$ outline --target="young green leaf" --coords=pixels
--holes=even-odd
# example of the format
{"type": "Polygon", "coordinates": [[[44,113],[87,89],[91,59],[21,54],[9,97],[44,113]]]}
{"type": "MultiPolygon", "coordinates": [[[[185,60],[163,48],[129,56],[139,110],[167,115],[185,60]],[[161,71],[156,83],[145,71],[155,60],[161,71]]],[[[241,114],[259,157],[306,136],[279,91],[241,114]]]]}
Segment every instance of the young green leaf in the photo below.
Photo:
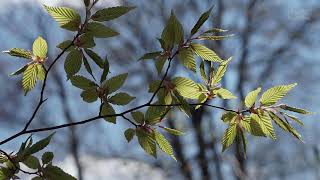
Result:
{"type": "Polygon", "coordinates": [[[240,122],[240,124],[241,128],[242,128],[249,133],[252,134],[252,130],[250,124],[251,117],[249,116],[247,116],[243,118],[240,122]]]}
{"type": "Polygon", "coordinates": [[[208,81],[205,69],[204,61],[201,61],[200,68],[200,72],[202,80],[207,84],[208,84],[208,81]]]}
{"type": "Polygon", "coordinates": [[[251,114],[251,116],[255,121],[259,123],[261,129],[265,135],[273,139],[274,141],[276,138],[276,137],[272,123],[270,118],[267,114],[266,112],[259,112],[258,116],[257,114],[251,114]]]}
{"type": "Polygon", "coordinates": [[[98,54],[93,51],[89,49],[85,49],[86,54],[101,68],[104,68],[104,61],[98,54]]]}
{"type": "Polygon", "coordinates": [[[241,141],[244,151],[244,155],[246,158],[247,146],[247,142],[248,144],[247,139],[245,133],[245,131],[243,129],[239,128],[238,127],[237,137],[239,140],[240,141],[241,141]]]}
{"type": "Polygon", "coordinates": [[[285,117],[284,116],[285,120],[282,119],[272,112],[270,111],[268,112],[270,116],[274,121],[277,125],[285,131],[292,133],[290,134],[292,135],[301,141],[302,141],[301,136],[289,123],[285,117]]]}
{"type": "Polygon", "coordinates": [[[74,49],[74,46],[71,40],[67,40],[63,42],[56,46],[58,48],[62,50],[67,49],[66,51],[70,51],[74,49]]]}
{"type": "Polygon", "coordinates": [[[271,118],[279,127],[285,131],[288,131],[289,132],[288,126],[286,122],[284,121],[274,113],[270,111],[268,111],[268,113],[271,118]]]}
{"type": "Polygon", "coordinates": [[[92,48],[96,45],[94,40],[94,36],[91,35],[93,34],[87,33],[86,33],[82,35],[76,40],[75,45],[82,48],[92,48]]]}
{"type": "Polygon", "coordinates": [[[224,61],[220,64],[218,69],[217,70],[217,71],[214,76],[211,82],[211,86],[213,86],[221,81],[227,69],[229,63],[232,59],[232,58],[231,56],[228,60],[224,61]]]}
{"type": "Polygon", "coordinates": [[[103,72],[100,79],[100,83],[104,82],[105,81],[107,76],[109,72],[110,65],[109,64],[108,58],[106,56],[103,67],[103,72]]]}
{"type": "Polygon", "coordinates": [[[83,63],[85,67],[85,68],[87,71],[91,76],[95,81],[95,78],[93,74],[92,69],[86,57],[84,55],[83,58],[83,63]]]}
{"type": "Polygon", "coordinates": [[[227,38],[233,37],[235,35],[231,34],[229,35],[222,35],[218,36],[208,35],[210,36],[206,35],[197,37],[196,39],[203,40],[209,40],[216,41],[223,40],[227,38]]]}
{"type": "Polygon", "coordinates": [[[192,42],[191,47],[196,54],[203,59],[208,61],[217,62],[223,62],[223,60],[212,50],[208,48],[203,45],[194,43],[193,44],[192,42]]]}
{"type": "Polygon", "coordinates": [[[178,91],[173,91],[174,96],[175,100],[175,102],[180,103],[181,103],[181,106],[179,106],[179,109],[187,115],[185,116],[191,117],[191,109],[192,109],[191,107],[186,100],[182,97],[178,91]]]}
{"type": "Polygon", "coordinates": [[[154,131],[155,135],[155,139],[158,145],[162,151],[166,153],[166,154],[170,156],[175,160],[176,160],[175,155],[174,157],[174,152],[172,147],[168,140],[159,132],[158,131],[154,131]]]}
{"type": "Polygon", "coordinates": [[[38,80],[43,81],[44,81],[46,73],[46,71],[43,65],[41,64],[36,64],[37,72],[37,76],[38,80]]]}
{"type": "Polygon", "coordinates": [[[135,112],[131,112],[131,116],[133,117],[134,121],[140,124],[143,124],[144,122],[144,114],[142,112],[138,111],[133,111],[135,112]]]}
{"type": "Polygon", "coordinates": [[[181,63],[182,64],[187,68],[194,72],[196,72],[196,63],[195,58],[193,52],[190,48],[186,48],[179,51],[178,57],[181,63]]]}
{"type": "Polygon", "coordinates": [[[195,25],[192,29],[191,31],[191,35],[193,35],[197,33],[197,32],[200,28],[207,20],[209,18],[209,14],[210,15],[213,8],[212,6],[209,10],[202,14],[195,25]]]}
{"type": "Polygon", "coordinates": [[[179,136],[184,135],[184,132],[180,131],[179,130],[166,127],[164,127],[160,126],[160,128],[164,129],[165,131],[173,135],[179,136]]]}
{"type": "Polygon", "coordinates": [[[23,164],[24,164],[28,167],[32,169],[38,169],[38,168],[40,164],[38,158],[37,158],[34,156],[31,155],[27,157],[23,162],[23,164]]]}
{"type": "Polygon", "coordinates": [[[79,50],[72,50],[67,56],[65,61],[64,66],[65,71],[67,74],[68,79],[80,71],[82,62],[82,56],[83,56],[79,50]]]}
{"type": "Polygon", "coordinates": [[[260,87],[256,89],[257,90],[252,91],[249,93],[248,94],[245,98],[245,104],[247,108],[251,108],[255,103],[257,99],[257,97],[261,91],[261,88],[260,87]]]}
{"type": "Polygon", "coordinates": [[[93,19],[95,21],[100,21],[100,22],[104,21],[108,21],[119,17],[125,14],[134,9],[135,9],[135,7],[131,7],[119,6],[117,7],[112,7],[100,10],[99,10],[93,15],[92,15],[91,19],[93,19]]]}
{"type": "Polygon", "coordinates": [[[161,74],[163,67],[167,60],[167,57],[165,56],[160,56],[155,59],[155,64],[158,74],[161,74]]]}
{"type": "Polygon", "coordinates": [[[25,155],[26,156],[36,153],[40,151],[49,145],[50,142],[54,134],[54,133],[45,138],[39,141],[26,150],[25,155]]]}
{"type": "Polygon", "coordinates": [[[304,126],[304,123],[296,117],[288,114],[287,113],[283,113],[283,114],[291,119],[302,126],[304,126]]]}
{"type": "Polygon", "coordinates": [[[153,137],[143,130],[139,128],[137,129],[136,130],[136,134],[138,138],[138,141],[140,145],[144,150],[147,153],[155,157],[155,158],[157,157],[157,153],[156,144],[154,137],[153,137]]]}
{"type": "Polygon", "coordinates": [[[39,37],[34,41],[33,46],[33,54],[38,57],[41,58],[45,58],[47,57],[48,47],[47,42],[41,37],[39,37]]]}
{"type": "Polygon", "coordinates": [[[104,117],[105,120],[114,124],[116,124],[116,116],[112,116],[115,114],[115,111],[111,105],[107,103],[104,103],[102,107],[101,114],[103,116],[107,116],[109,117],[104,117]]]}
{"type": "Polygon", "coordinates": [[[56,166],[54,166],[50,164],[51,165],[46,166],[43,170],[43,176],[45,179],[49,179],[52,180],[50,179],[54,180],[52,179],[59,180],[57,179],[62,180],[76,180],[76,178],[65,172],[60,168],[56,166]]]}
{"type": "Polygon", "coordinates": [[[183,40],[184,35],[183,28],[181,24],[172,11],[171,14],[171,15],[162,33],[161,38],[164,42],[164,45],[166,49],[167,49],[171,48],[174,44],[178,44],[182,42],[183,40]]]}
{"type": "Polygon", "coordinates": [[[32,53],[26,50],[18,48],[13,48],[8,51],[3,51],[3,53],[7,53],[8,54],[15,57],[18,57],[26,59],[32,59],[32,53]]]}
{"type": "Polygon", "coordinates": [[[22,84],[25,94],[26,94],[35,87],[37,79],[37,68],[35,64],[30,64],[32,65],[28,65],[28,66],[25,71],[24,71],[22,80],[22,84]]]}
{"type": "Polygon", "coordinates": [[[229,91],[229,90],[222,88],[218,88],[220,89],[216,89],[212,91],[213,93],[214,94],[215,94],[219,97],[223,99],[236,99],[237,97],[233,95],[234,94],[229,91]]]}
{"type": "Polygon", "coordinates": [[[93,88],[99,86],[97,85],[92,81],[82,76],[78,75],[74,76],[73,76],[70,78],[72,85],[80,89],[85,90],[89,90],[93,88]]]}
{"type": "Polygon", "coordinates": [[[79,14],[74,10],[70,8],[62,7],[51,7],[44,5],[44,7],[47,11],[59,24],[62,28],[72,31],[77,31],[81,22],[81,18],[79,14]]]}
{"type": "Polygon", "coordinates": [[[51,152],[46,152],[42,155],[42,159],[41,157],[42,161],[43,164],[48,164],[48,163],[52,162],[53,158],[54,158],[54,154],[51,152]]]}
{"type": "Polygon", "coordinates": [[[28,64],[20,68],[16,71],[10,74],[10,76],[20,75],[22,73],[27,69],[29,65],[28,64]]]}
{"type": "Polygon", "coordinates": [[[166,107],[160,106],[162,107],[150,106],[147,110],[145,116],[145,122],[148,124],[156,124],[160,122],[162,117],[165,113],[166,111],[166,107]]]}
{"type": "Polygon", "coordinates": [[[250,133],[255,136],[259,136],[266,137],[266,135],[264,131],[265,130],[262,130],[261,124],[262,124],[259,118],[256,114],[251,114],[250,119],[250,127],[251,131],[250,133]]]}
{"type": "Polygon", "coordinates": [[[127,129],[124,133],[125,137],[128,142],[128,143],[132,140],[135,135],[135,130],[131,128],[127,129]]]}
{"type": "Polygon", "coordinates": [[[126,93],[118,93],[116,94],[109,99],[109,102],[116,105],[126,105],[130,103],[131,101],[135,99],[135,97],[133,97],[126,93]]]}
{"type": "Polygon", "coordinates": [[[290,106],[286,105],[280,105],[280,107],[281,109],[297,113],[302,114],[310,114],[310,112],[306,111],[306,110],[290,106]]]}
{"type": "Polygon", "coordinates": [[[117,36],[119,35],[119,33],[108,27],[100,23],[96,22],[89,22],[85,30],[86,32],[87,33],[97,38],[107,38],[117,36]]]}
{"type": "Polygon", "coordinates": [[[104,82],[103,83],[103,88],[107,89],[109,94],[110,94],[116,91],[122,86],[123,86],[123,85],[127,78],[128,74],[129,73],[126,73],[122,74],[115,76],[104,82]]]}
{"type": "Polygon", "coordinates": [[[198,85],[193,81],[189,79],[182,77],[176,77],[171,81],[175,86],[175,90],[177,90],[181,96],[186,98],[193,99],[198,99],[198,98],[202,93],[198,85]]]}
{"type": "Polygon", "coordinates": [[[157,52],[152,52],[144,54],[139,60],[141,60],[154,59],[161,55],[162,52],[160,51],[155,51],[157,52]]]}
{"type": "Polygon", "coordinates": [[[286,96],[289,91],[298,84],[295,83],[294,84],[284,85],[276,86],[269,89],[264,93],[263,93],[261,98],[260,101],[261,104],[267,106],[274,105],[276,103],[285,96],[286,96]]]}
{"type": "Polygon", "coordinates": [[[91,88],[93,89],[84,90],[81,94],[82,99],[86,102],[88,103],[92,103],[96,101],[97,101],[98,97],[97,89],[95,88],[91,88]]]}
{"type": "Polygon", "coordinates": [[[224,122],[229,123],[233,121],[234,119],[235,118],[236,118],[238,114],[234,112],[226,112],[221,116],[221,120],[224,122]]]}
{"type": "Polygon", "coordinates": [[[221,142],[223,146],[223,147],[222,151],[224,152],[229,146],[233,144],[234,141],[237,134],[237,125],[235,124],[231,124],[226,130],[222,138],[221,142]]]}

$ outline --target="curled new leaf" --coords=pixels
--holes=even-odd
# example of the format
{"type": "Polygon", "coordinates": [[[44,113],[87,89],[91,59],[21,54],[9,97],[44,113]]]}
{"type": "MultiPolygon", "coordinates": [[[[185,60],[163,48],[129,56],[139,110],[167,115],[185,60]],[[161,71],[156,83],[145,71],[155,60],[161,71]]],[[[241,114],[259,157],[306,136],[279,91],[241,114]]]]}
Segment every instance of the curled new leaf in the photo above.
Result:
{"type": "Polygon", "coordinates": [[[302,114],[310,114],[310,112],[306,111],[306,110],[290,106],[286,105],[280,105],[280,107],[281,109],[297,113],[302,114]]]}
{"type": "Polygon", "coordinates": [[[191,35],[193,35],[197,33],[197,32],[200,28],[207,20],[208,19],[211,12],[213,8],[212,6],[209,10],[202,14],[195,25],[192,29],[191,31],[191,35]]]}
{"type": "Polygon", "coordinates": [[[8,51],[3,51],[3,53],[7,53],[12,56],[18,57],[26,59],[32,59],[32,53],[26,50],[18,48],[13,48],[8,51]]]}

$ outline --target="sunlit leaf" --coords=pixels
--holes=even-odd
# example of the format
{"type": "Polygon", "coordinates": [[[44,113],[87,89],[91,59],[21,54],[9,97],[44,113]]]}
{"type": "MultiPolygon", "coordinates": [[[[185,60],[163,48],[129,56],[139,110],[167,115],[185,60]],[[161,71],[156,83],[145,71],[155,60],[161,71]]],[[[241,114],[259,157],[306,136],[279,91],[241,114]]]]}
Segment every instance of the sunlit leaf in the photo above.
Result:
{"type": "Polygon", "coordinates": [[[208,48],[203,45],[194,43],[193,44],[192,42],[191,47],[196,54],[203,59],[208,61],[217,62],[223,62],[223,60],[212,50],[208,48]]]}
{"type": "Polygon", "coordinates": [[[186,48],[179,51],[178,57],[181,63],[182,64],[187,68],[194,72],[196,72],[196,63],[194,55],[192,50],[188,48],[186,48]]]}
{"type": "Polygon", "coordinates": [[[64,7],[51,7],[44,5],[45,8],[48,12],[59,24],[62,28],[72,31],[75,31],[79,29],[79,26],[81,22],[81,18],[79,14],[74,10],[70,8],[64,7]]]}
{"type": "Polygon", "coordinates": [[[48,47],[47,43],[42,37],[39,37],[34,41],[33,46],[33,54],[38,57],[42,58],[46,58],[47,57],[48,47]]]}
{"type": "Polygon", "coordinates": [[[245,98],[245,104],[247,108],[251,108],[255,103],[257,99],[257,97],[261,91],[261,88],[260,87],[256,89],[257,90],[252,91],[249,93],[248,94],[245,98]]]}
{"type": "Polygon", "coordinates": [[[261,104],[267,106],[274,105],[276,103],[285,96],[286,96],[289,91],[298,84],[295,83],[294,84],[284,85],[276,86],[269,89],[265,92],[263,93],[261,98],[260,101],[261,104]]]}

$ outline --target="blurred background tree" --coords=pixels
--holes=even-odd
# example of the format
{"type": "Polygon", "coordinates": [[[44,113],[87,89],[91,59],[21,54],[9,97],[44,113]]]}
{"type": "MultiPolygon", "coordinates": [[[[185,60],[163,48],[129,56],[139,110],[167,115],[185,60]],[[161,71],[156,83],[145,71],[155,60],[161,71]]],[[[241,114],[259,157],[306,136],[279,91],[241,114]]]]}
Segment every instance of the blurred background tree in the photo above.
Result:
{"type": "MultiPolygon", "coordinates": [[[[293,0],[243,0],[239,1],[225,0],[165,0],[107,1],[101,0],[97,6],[133,5],[138,7],[129,16],[121,17],[117,22],[108,24],[119,32],[120,36],[102,41],[97,41],[100,54],[107,56],[112,66],[111,73],[125,72],[129,71],[130,77],[125,87],[128,92],[140,98],[130,104],[132,107],[145,101],[151,95],[146,93],[148,83],[157,78],[153,62],[136,62],[143,54],[160,48],[154,38],[159,37],[172,8],[185,27],[192,27],[202,12],[214,5],[213,14],[205,25],[208,28],[216,27],[230,30],[235,36],[225,41],[208,42],[208,46],[214,49],[225,59],[230,56],[235,56],[223,81],[223,86],[238,93],[238,100],[217,102],[226,107],[238,106],[247,92],[261,85],[265,88],[274,85],[298,82],[299,86],[289,96],[287,101],[302,108],[317,112],[309,107],[318,107],[320,97],[317,92],[320,73],[316,70],[320,67],[319,58],[320,37],[318,34],[320,26],[320,2],[316,0],[303,1],[293,0]]],[[[115,126],[99,121],[94,123],[62,130],[56,134],[54,143],[50,147],[59,154],[59,161],[67,166],[71,162],[70,170],[81,180],[92,179],[87,175],[94,173],[91,166],[102,160],[106,162],[113,160],[118,163],[101,163],[101,166],[111,167],[132,167],[126,173],[135,172],[134,167],[127,162],[141,162],[148,164],[149,168],[159,170],[162,175],[158,179],[216,179],[220,180],[237,179],[320,179],[319,141],[315,138],[319,137],[319,123],[315,120],[320,117],[316,115],[305,118],[305,128],[301,130],[304,140],[303,144],[285,134],[275,141],[256,138],[251,140],[246,159],[241,156],[236,147],[222,154],[220,140],[225,126],[219,118],[220,112],[201,108],[189,119],[178,113],[172,113],[168,119],[168,126],[183,129],[187,134],[179,137],[170,137],[179,163],[175,163],[165,155],[155,159],[145,155],[135,142],[127,144],[122,134],[128,125],[121,121],[115,126]]],[[[44,1],[14,1],[10,2],[2,2],[0,21],[0,51],[15,47],[28,48],[39,34],[48,41],[50,50],[48,58],[53,58],[59,52],[55,45],[72,35],[60,30],[58,26],[43,10],[40,3],[53,3],[44,1]]],[[[42,109],[33,126],[40,127],[81,120],[92,115],[99,104],[95,107],[82,102],[79,98],[80,91],[71,87],[65,76],[61,61],[53,71],[48,89],[50,100],[42,109]]],[[[20,82],[9,80],[8,74],[17,68],[17,59],[7,62],[10,57],[0,55],[0,80],[1,90],[0,97],[1,137],[6,137],[21,128],[24,115],[34,108],[36,91],[24,98],[21,92],[20,82]]],[[[60,1],[59,4],[79,8],[83,4],[76,1],[60,1]]],[[[190,75],[180,67],[176,67],[172,72],[190,75]]],[[[6,149],[15,149],[19,144],[11,143],[6,145],[6,149]]],[[[132,175],[131,179],[144,179],[132,175]]],[[[146,171],[144,177],[148,177],[150,171],[146,171]]],[[[121,179],[119,175],[112,179],[121,179]]],[[[45,134],[35,134],[40,136],[45,134]]]]}

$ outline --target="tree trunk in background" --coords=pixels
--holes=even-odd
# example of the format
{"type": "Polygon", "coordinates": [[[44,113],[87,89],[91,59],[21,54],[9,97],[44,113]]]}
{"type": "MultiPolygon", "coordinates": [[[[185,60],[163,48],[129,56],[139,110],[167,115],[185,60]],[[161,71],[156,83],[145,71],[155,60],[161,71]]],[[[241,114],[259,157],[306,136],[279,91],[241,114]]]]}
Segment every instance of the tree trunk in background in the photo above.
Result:
{"type": "MultiPolygon", "coordinates": [[[[84,180],[83,177],[83,169],[80,161],[79,148],[80,147],[79,144],[75,127],[72,126],[69,128],[70,132],[69,140],[70,144],[69,145],[70,151],[73,157],[77,170],[78,180],[84,180]]],[[[62,81],[61,78],[56,70],[53,70],[53,76],[58,86],[59,92],[59,97],[61,101],[63,112],[67,123],[73,123],[73,119],[71,114],[71,110],[68,105],[68,98],[65,92],[64,86],[62,81]]]]}
{"type": "MultiPolygon", "coordinates": [[[[182,145],[180,137],[176,136],[172,138],[171,139],[172,145],[173,145],[176,157],[179,162],[180,168],[180,172],[182,173],[186,180],[192,180],[192,171],[191,166],[187,160],[184,154],[183,149],[183,145],[182,145]]],[[[169,113],[168,123],[169,127],[175,129],[176,129],[176,127],[170,116],[171,116],[169,113]]]]}
{"type": "Polygon", "coordinates": [[[199,150],[198,155],[198,162],[203,180],[211,180],[211,178],[209,170],[209,163],[207,158],[206,157],[206,144],[203,134],[204,136],[203,131],[201,125],[202,120],[204,113],[204,108],[203,106],[193,112],[192,117],[192,124],[195,131],[196,139],[198,146],[199,150]]]}

